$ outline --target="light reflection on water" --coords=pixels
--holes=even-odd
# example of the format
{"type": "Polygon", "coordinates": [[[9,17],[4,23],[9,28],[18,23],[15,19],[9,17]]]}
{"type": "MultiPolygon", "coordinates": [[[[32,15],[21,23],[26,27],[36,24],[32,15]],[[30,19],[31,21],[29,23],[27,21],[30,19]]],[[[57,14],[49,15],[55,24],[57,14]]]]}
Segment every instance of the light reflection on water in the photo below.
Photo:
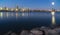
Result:
{"type": "Polygon", "coordinates": [[[11,16],[12,17],[16,16],[14,17],[23,16],[30,16],[28,15],[32,16],[47,16],[51,14],[47,14],[45,13],[42,15],[42,13],[24,13],[12,12],[0,12],[0,16],[1,18],[5,17],[9,18],[11,16]]]}
{"type": "Polygon", "coordinates": [[[3,17],[3,13],[1,11],[0,16],[2,19],[3,17]]]}
{"type": "Polygon", "coordinates": [[[29,29],[42,26],[51,26],[52,22],[53,24],[56,23],[58,25],[60,25],[60,12],[56,12],[55,15],[51,15],[55,13],[50,14],[52,13],[50,12],[32,12],[28,13],[26,12],[22,13],[18,12],[0,12],[0,31],[4,31],[13,30],[11,31],[15,30],[14,31],[22,29],[29,29]]]}
{"type": "Polygon", "coordinates": [[[51,12],[52,13],[48,12],[33,12],[29,13],[25,12],[24,13],[16,12],[0,12],[0,19],[8,21],[7,20],[7,19],[11,21],[11,20],[14,21],[19,22],[19,24],[21,20],[23,22],[24,21],[25,23],[25,20],[28,24],[28,22],[31,23],[35,23],[33,22],[37,23],[41,23],[42,24],[43,22],[43,25],[46,24],[44,25],[48,24],[46,25],[50,24],[48,25],[52,24],[56,24],[54,23],[59,24],[60,23],[60,21],[59,23],[60,17],[59,19],[60,15],[59,17],[60,14],[56,12],[57,13],[51,12]],[[18,21],[15,20],[16,18],[17,20],[18,21]]]}
{"type": "Polygon", "coordinates": [[[28,13],[21,13],[13,12],[15,13],[11,12],[0,12],[0,17],[1,19],[7,17],[5,18],[14,17],[15,15],[16,18],[20,16],[28,16],[28,13]]]}
{"type": "Polygon", "coordinates": [[[51,12],[52,18],[52,25],[55,25],[55,12],[51,12]]]}

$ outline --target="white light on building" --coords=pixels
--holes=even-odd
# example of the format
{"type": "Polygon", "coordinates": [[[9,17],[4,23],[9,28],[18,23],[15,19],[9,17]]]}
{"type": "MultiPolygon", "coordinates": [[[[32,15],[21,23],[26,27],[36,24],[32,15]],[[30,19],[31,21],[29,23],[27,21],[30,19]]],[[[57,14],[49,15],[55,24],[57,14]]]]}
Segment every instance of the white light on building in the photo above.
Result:
{"type": "Polygon", "coordinates": [[[8,10],[8,8],[5,9],[8,10]]]}
{"type": "Polygon", "coordinates": [[[0,7],[0,10],[4,9],[0,7]]]}
{"type": "Polygon", "coordinates": [[[15,10],[18,11],[18,9],[15,10]]]}
{"type": "Polygon", "coordinates": [[[22,11],[25,11],[25,9],[22,9],[22,11]]]}
{"type": "Polygon", "coordinates": [[[12,7],[11,11],[15,10],[13,9],[12,7]]]}

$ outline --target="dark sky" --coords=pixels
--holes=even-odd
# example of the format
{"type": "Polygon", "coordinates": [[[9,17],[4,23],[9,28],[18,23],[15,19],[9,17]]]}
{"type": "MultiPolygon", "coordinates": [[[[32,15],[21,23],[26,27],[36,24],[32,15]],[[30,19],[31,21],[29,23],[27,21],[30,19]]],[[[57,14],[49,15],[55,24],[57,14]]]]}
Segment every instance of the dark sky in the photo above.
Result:
{"type": "Polygon", "coordinates": [[[6,7],[4,6],[11,8],[13,8],[17,6],[15,5],[19,5],[20,8],[24,8],[22,7],[26,8],[37,9],[51,9],[52,8],[52,4],[50,3],[55,2],[54,8],[56,9],[60,9],[60,0],[0,0],[0,7],[6,7]]]}

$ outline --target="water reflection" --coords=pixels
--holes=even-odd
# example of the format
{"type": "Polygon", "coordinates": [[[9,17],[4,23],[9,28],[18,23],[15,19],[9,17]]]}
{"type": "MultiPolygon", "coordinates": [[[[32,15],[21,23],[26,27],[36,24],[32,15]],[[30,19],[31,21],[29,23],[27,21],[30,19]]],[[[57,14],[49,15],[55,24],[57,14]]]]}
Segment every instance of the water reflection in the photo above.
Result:
{"type": "Polygon", "coordinates": [[[8,17],[9,15],[7,11],[6,15],[8,19],[8,17]]]}
{"type": "Polygon", "coordinates": [[[28,16],[30,14],[26,13],[22,13],[14,12],[16,13],[10,12],[0,12],[0,18],[5,18],[16,17],[17,18],[21,16],[28,16]]]}
{"type": "Polygon", "coordinates": [[[13,16],[14,16],[12,12],[11,14],[13,16]]]}
{"type": "Polygon", "coordinates": [[[55,12],[51,12],[52,16],[52,25],[55,25],[55,12]]]}
{"type": "MultiPolygon", "coordinates": [[[[49,13],[25,13],[13,12],[0,12],[0,16],[1,20],[3,18],[8,18],[8,19],[12,17],[13,18],[17,18],[15,19],[22,17],[26,17],[30,16],[29,19],[30,17],[35,18],[39,18],[39,19],[43,18],[44,20],[44,16],[46,18],[48,18],[46,17],[51,18],[49,13]],[[43,14],[43,15],[42,16],[42,14],[43,14]],[[45,15],[46,14],[48,15],[45,15]],[[38,15],[39,15],[39,16],[38,17],[38,15]]],[[[52,18],[52,25],[55,25],[55,12],[51,12],[52,18]]]]}
{"type": "Polygon", "coordinates": [[[54,26],[55,22],[55,16],[52,16],[52,23],[54,26]]]}
{"type": "Polygon", "coordinates": [[[3,14],[4,13],[0,12],[0,17],[3,18],[3,14]]]}
{"type": "Polygon", "coordinates": [[[16,18],[18,18],[18,13],[16,13],[16,18]]]}

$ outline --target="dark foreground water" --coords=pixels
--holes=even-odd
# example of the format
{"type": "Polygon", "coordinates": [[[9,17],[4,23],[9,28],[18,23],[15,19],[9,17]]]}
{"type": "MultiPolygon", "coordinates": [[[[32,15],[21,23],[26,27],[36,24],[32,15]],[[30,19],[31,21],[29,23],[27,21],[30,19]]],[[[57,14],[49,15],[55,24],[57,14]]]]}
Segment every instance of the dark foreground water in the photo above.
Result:
{"type": "MultiPolygon", "coordinates": [[[[22,13],[18,12],[0,12],[0,33],[10,31],[11,30],[15,32],[18,32],[24,29],[30,29],[42,26],[51,26],[52,24],[52,16],[50,12],[32,12],[28,13],[26,12],[22,13]]],[[[55,21],[56,25],[60,25],[60,12],[56,12],[55,15],[55,20],[56,22],[55,21]]]]}

